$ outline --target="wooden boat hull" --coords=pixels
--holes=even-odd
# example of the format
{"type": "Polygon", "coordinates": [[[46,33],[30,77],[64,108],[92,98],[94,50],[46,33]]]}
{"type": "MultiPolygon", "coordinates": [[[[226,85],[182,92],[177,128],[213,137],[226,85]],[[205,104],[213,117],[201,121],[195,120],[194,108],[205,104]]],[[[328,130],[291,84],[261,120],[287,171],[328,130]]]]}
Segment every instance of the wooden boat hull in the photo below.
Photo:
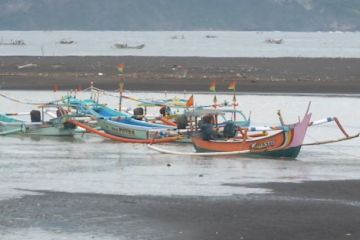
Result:
{"type": "Polygon", "coordinates": [[[292,126],[287,130],[280,130],[272,135],[251,139],[212,140],[204,140],[199,136],[192,136],[192,142],[197,152],[223,152],[250,151],[245,155],[264,157],[262,156],[281,158],[296,158],[300,151],[311,116],[311,114],[307,114],[301,122],[292,126]]]}
{"type": "MultiPolygon", "coordinates": [[[[246,153],[241,155],[246,155],[252,157],[262,157],[281,158],[296,158],[300,152],[301,148],[301,146],[297,146],[299,147],[293,147],[284,149],[274,150],[254,151],[250,150],[250,153],[246,153]]],[[[202,148],[194,144],[195,148],[197,152],[227,152],[225,151],[216,151],[206,148],[202,148]]],[[[244,151],[246,150],[248,149],[244,149],[244,151]]]]}
{"type": "Polygon", "coordinates": [[[117,136],[125,138],[134,139],[150,139],[157,138],[168,137],[167,130],[172,130],[172,127],[161,126],[157,124],[152,124],[143,122],[143,126],[129,123],[127,122],[132,122],[137,123],[142,121],[126,119],[122,122],[115,121],[107,119],[98,119],[98,125],[107,133],[117,136]]]}

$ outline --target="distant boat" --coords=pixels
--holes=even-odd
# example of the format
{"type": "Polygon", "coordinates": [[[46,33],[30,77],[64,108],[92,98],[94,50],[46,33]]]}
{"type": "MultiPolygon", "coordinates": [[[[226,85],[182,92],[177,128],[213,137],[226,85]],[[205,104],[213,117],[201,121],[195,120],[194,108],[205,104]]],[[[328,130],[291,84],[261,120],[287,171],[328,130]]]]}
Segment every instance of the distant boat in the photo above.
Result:
{"type": "Polygon", "coordinates": [[[113,48],[120,49],[141,49],[145,47],[145,44],[142,44],[133,46],[129,45],[126,43],[115,43],[113,46],[113,48]]]}
{"type": "Polygon", "coordinates": [[[274,44],[281,44],[283,43],[283,39],[279,38],[267,38],[265,41],[265,43],[274,44]]]}
{"type": "Polygon", "coordinates": [[[22,40],[12,40],[9,42],[4,42],[2,41],[1,40],[0,45],[8,45],[19,46],[23,46],[27,44],[22,40]]]}
{"type": "Polygon", "coordinates": [[[206,35],[205,38],[217,38],[217,36],[215,35],[206,35]]]}
{"type": "Polygon", "coordinates": [[[74,44],[75,42],[75,41],[68,39],[62,39],[58,42],[61,44],[74,44]]]}
{"type": "Polygon", "coordinates": [[[177,36],[179,35],[175,35],[170,38],[175,40],[176,39],[185,39],[185,37],[186,36],[182,35],[177,36]]]}

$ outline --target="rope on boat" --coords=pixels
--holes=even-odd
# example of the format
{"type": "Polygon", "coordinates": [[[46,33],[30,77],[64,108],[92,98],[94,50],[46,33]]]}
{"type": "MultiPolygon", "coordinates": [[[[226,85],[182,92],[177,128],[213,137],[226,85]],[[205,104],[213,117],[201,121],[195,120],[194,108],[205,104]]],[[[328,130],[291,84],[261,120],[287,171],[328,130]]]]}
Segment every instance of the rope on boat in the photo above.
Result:
{"type": "Polygon", "coordinates": [[[243,154],[250,153],[250,150],[237,151],[225,152],[205,152],[201,153],[195,152],[183,152],[173,151],[165,149],[148,144],[147,146],[151,149],[161,153],[168,154],[178,155],[193,156],[219,156],[234,155],[238,155],[243,154]]]}
{"type": "MultiPolygon", "coordinates": [[[[0,96],[11,101],[23,104],[30,105],[37,105],[35,106],[41,105],[45,105],[49,104],[49,102],[44,102],[46,103],[42,102],[41,103],[39,102],[32,102],[24,101],[8,96],[4,94],[0,93],[0,96]]],[[[61,100],[57,100],[50,102],[51,103],[58,102],[61,100]]]]}
{"type": "Polygon", "coordinates": [[[146,144],[153,143],[160,143],[173,142],[179,139],[177,138],[179,137],[169,137],[157,139],[133,139],[125,138],[109,134],[102,131],[100,131],[85,124],[84,124],[72,119],[70,119],[66,121],[84,129],[89,132],[94,133],[105,138],[107,138],[116,141],[128,143],[142,143],[146,144]]]}

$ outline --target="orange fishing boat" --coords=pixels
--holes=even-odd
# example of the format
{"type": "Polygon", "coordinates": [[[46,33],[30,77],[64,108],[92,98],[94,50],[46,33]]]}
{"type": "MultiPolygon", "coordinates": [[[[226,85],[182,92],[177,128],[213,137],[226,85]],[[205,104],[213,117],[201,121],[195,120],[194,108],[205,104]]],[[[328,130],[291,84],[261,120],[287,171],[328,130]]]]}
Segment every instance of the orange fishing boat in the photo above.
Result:
{"type": "Polygon", "coordinates": [[[286,158],[296,158],[299,153],[304,140],[305,135],[311,119],[311,113],[306,113],[303,119],[299,122],[294,124],[286,125],[278,129],[274,129],[272,133],[268,135],[262,135],[252,136],[247,134],[247,129],[241,130],[241,135],[233,138],[223,139],[204,140],[201,135],[201,133],[192,137],[192,142],[197,152],[233,152],[242,151],[248,154],[256,156],[283,157],[286,158]]]}

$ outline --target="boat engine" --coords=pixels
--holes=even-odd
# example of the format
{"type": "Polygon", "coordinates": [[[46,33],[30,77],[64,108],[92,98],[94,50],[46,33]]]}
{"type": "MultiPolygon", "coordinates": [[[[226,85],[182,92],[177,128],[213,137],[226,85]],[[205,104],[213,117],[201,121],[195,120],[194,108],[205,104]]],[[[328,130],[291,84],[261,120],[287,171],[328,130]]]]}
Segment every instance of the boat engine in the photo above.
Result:
{"type": "Polygon", "coordinates": [[[41,112],[38,110],[33,110],[30,112],[31,122],[41,122],[41,112]]]}
{"type": "Polygon", "coordinates": [[[225,125],[223,131],[223,136],[226,138],[232,138],[236,136],[237,132],[237,128],[236,124],[232,121],[227,121],[225,125]]]}

